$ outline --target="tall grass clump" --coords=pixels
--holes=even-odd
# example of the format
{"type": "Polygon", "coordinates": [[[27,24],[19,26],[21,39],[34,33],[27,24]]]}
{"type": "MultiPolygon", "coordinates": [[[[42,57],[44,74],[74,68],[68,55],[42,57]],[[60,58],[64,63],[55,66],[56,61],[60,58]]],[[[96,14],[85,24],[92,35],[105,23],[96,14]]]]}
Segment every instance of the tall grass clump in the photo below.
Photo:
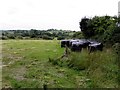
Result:
{"type": "Polygon", "coordinates": [[[117,43],[113,45],[114,51],[116,55],[116,62],[118,66],[118,80],[117,78],[118,84],[119,89],[120,87],[120,43],[117,43]]]}
{"type": "Polygon", "coordinates": [[[83,53],[77,52],[72,52],[70,56],[69,57],[68,66],[71,68],[78,70],[84,70],[88,68],[90,64],[88,57],[90,55],[85,51],[81,52],[83,53]]]}
{"type": "Polygon", "coordinates": [[[104,49],[104,51],[100,52],[102,51],[96,51],[89,54],[88,51],[84,50],[80,53],[71,53],[71,55],[69,57],[69,67],[71,67],[78,70],[83,70],[87,73],[84,75],[90,79],[90,82],[87,82],[87,87],[96,88],[102,88],[100,87],[107,88],[114,88],[118,87],[118,81],[117,83],[118,79],[119,70],[118,63],[116,61],[116,56],[112,49],[104,49]]]}
{"type": "Polygon", "coordinates": [[[90,63],[89,64],[88,56],[89,54],[85,51],[81,52],[83,53],[77,52],[72,52],[66,57],[67,56],[60,58],[62,57],[55,59],[49,58],[49,62],[52,62],[53,65],[64,66],[68,66],[66,67],[72,68],[76,70],[84,70],[88,68],[90,63]]]}
{"type": "Polygon", "coordinates": [[[114,53],[112,49],[105,49],[101,52],[102,51],[97,51],[90,53],[86,50],[82,50],[82,52],[72,52],[67,56],[69,57],[58,59],[54,59],[50,60],[54,65],[65,66],[65,65],[70,68],[77,70],[79,72],[84,71],[84,76],[88,78],[89,78],[89,82],[85,82],[87,83],[87,87],[94,88],[113,88],[118,87],[118,76],[119,72],[118,69],[118,65],[116,61],[116,54],[114,53]]]}
{"type": "Polygon", "coordinates": [[[90,84],[89,82],[89,87],[101,87],[99,88],[104,87],[104,88],[108,87],[110,88],[117,87],[118,87],[117,82],[118,70],[118,66],[116,62],[116,56],[112,50],[111,49],[107,49],[102,52],[99,52],[99,51],[91,53],[89,56],[90,65],[87,71],[86,72],[88,77],[91,78],[92,82],[90,84]]]}

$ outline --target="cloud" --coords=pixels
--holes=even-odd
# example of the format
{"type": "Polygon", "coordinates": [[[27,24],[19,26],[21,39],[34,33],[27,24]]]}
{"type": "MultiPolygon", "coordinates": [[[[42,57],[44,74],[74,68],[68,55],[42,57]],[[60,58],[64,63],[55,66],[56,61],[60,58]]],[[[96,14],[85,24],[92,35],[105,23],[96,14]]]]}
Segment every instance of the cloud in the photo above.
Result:
{"type": "Polygon", "coordinates": [[[42,28],[54,28],[69,29],[79,30],[79,22],[81,18],[85,16],[92,17],[96,15],[117,15],[118,9],[117,11],[118,5],[118,1],[116,0],[1,0],[0,7],[1,14],[0,15],[0,29],[12,29],[13,27],[17,29],[19,28],[23,28],[28,29],[35,27],[34,28],[44,29],[42,28]]]}

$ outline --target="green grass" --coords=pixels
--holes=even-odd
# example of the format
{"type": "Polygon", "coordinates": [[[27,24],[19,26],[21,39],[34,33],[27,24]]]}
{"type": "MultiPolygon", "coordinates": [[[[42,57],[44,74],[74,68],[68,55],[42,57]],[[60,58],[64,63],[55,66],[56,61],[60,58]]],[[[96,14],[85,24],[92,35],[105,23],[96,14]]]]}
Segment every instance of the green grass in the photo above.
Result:
{"type": "Polygon", "coordinates": [[[64,52],[64,48],[60,48],[60,42],[56,40],[4,40],[2,44],[3,48],[2,52],[3,56],[2,63],[3,61],[2,80],[2,87],[23,88],[29,88],[27,87],[34,88],[43,88],[44,85],[47,85],[48,88],[91,88],[102,87],[104,88],[109,87],[113,87],[111,88],[117,87],[117,82],[116,82],[118,70],[118,68],[115,61],[115,57],[111,49],[106,49],[102,52],[95,52],[90,54],[85,50],[84,50],[80,53],[71,53],[69,57],[55,62],[58,63],[54,65],[48,60],[52,59],[56,60],[56,58],[60,57],[64,52]],[[72,68],[71,66],[70,68],[68,64],[72,65],[72,68]]]}
{"type": "Polygon", "coordinates": [[[68,68],[64,67],[55,66],[48,62],[49,60],[49,58],[56,58],[60,56],[64,53],[64,48],[61,48],[60,45],[59,41],[53,40],[55,41],[47,40],[49,41],[45,40],[5,40],[7,41],[3,41],[3,51],[2,49],[3,57],[3,64],[8,66],[4,66],[3,68],[2,77],[3,80],[1,81],[3,82],[2,87],[12,87],[16,88],[33,87],[39,87],[39,88],[43,87],[44,84],[48,84],[46,85],[51,88],[56,87],[77,87],[76,81],[74,78],[78,76],[79,76],[79,72],[72,70],[68,68]]]}
{"type": "Polygon", "coordinates": [[[108,49],[103,49],[105,50],[101,52],[99,51],[94,52],[89,54],[87,50],[84,49],[81,53],[79,52],[73,52],[67,57],[69,58],[63,59],[65,58],[61,59],[51,59],[51,62],[56,65],[63,66],[67,66],[72,69],[79,71],[77,72],[82,72],[84,77],[85,76],[89,79],[87,80],[89,81],[85,82],[87,86],[84,87],[97,88],[102,88],[100,87],[107,88],[114,88],[112,87],[117,88],[118,86],[119,81],[118,83],[119,76],[118,78],[119,73],[119,69],[117,60],[116,61],[116,56],[113,51],[114,50],[108,49]]]}

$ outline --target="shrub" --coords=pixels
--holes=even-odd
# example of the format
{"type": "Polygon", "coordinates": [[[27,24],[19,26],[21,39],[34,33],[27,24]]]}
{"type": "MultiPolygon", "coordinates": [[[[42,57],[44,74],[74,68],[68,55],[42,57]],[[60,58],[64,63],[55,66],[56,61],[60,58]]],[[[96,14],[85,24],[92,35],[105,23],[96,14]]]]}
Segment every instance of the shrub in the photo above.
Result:
{"type": "Polygon", "coordinates": [[[66,38],[63,36],[59,36],[58,35],[57,40],[61,40],[66,38]]]}
{"type": "Polygon", "coordinates": [[[23,39],[23,37],[21,36],[17,36],[16,39],[23,39]]]}
{"type": "Polygon", "coordinates": [[[13,35],[8,35],[7,37],[10,39],[15,39],[15,36],[13,35]]]}
{"type": "Polygon", "coordinates": [[[43,35],[42,38],[42,39],[49,40],[53,40],[53,37],[51,37],[47,35],[43,35]]]}
{"type": "Polygon", "coordinates": [[[7,40],[9,38],[6,36],[2,36],[1,39],[3,40],[7,40]]]}

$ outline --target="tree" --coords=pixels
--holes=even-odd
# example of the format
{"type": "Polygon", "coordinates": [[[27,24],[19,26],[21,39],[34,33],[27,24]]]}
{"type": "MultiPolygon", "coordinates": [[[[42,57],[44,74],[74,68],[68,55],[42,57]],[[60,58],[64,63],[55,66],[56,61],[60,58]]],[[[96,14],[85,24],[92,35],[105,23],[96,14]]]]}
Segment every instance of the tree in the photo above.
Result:
{"type": "MultiPolygon", "coordinates": [[[[96,16],[90,19],[85,17],[86,18],[82,18],[80,23],[79,24],[82,32],[86,39],[87,38],[91,38],[96,39],[100,41],[109,42],[113,42],[110,40],[113,40],[113,36],[116,35],[114,34],[116,30],[116,24],[118,20],[117,21],[116,17],[107,16],[107,15],[105,16],[96,16]]],[[[116,34],[117,38],[118,38],[118,34],[116,34]]],[[[116,38],[115,36],[114,38],[116,38]]]]}
{"type": "Polygon", "coordinates": [[[66,38],[63,36],[59,36],[58,35],[57,40],[62,40],[66,38]]]}
{"type": "Polygon", "coordinates": [[[84,38],[83,34],[81,33],[83,32],[76,32],[73,34],[73,38],[80,38],[78,39],[84,38]]]}
{"type": "Polygon", "coordinates": [[[33,29],[31,29],[30,32],[30,36],[31,38],[35,38],[37,35],[37,30],[33,29]]]}
{"type": "Polygon", "coordinates": [[[85,38],[89,38],[93,36],[94,36],[94,32],[92,28],[93,28],[91,21],[91,19],[84,17],[84,19],[83,17],[79,23],[80,27],[80,28],[85,38]]]}

